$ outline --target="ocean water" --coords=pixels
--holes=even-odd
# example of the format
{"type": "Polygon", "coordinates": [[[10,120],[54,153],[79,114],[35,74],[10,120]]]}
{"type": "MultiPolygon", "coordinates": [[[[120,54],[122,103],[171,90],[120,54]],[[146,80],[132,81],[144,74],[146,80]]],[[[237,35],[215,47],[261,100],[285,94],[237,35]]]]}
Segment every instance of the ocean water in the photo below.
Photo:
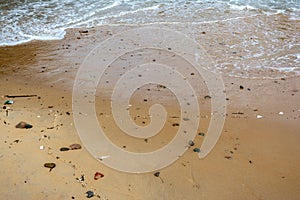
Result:
{"type": "MultiPolygon", "coordinates": [[[[296,50],[299,46],[300,0],[220,0],[216,1],[206,0],[96,0],[0,0],[0,46],[14,45],[34,40],[46,40],[63,39],[66,28],[83,27],[91,27],[104,24],[157,24],[161,23],[180,24],[191,24],[197,27],[209,23],[218,23],[222,22],[227,23],[227,29],[237,29],[237,24],[239,24],[239,29],[246,29],[252,27],[257,29],[260,28],[264,31],[264,36],[269,43],[266,42],[262,45],[255,44],[255,35],[249,37],[254,38],[251,43],[246,41],[241,45],[237,44],[227,48],[248,48],[248,54],[244,55],[244,59],[260,58],[265,56],[272,57],[268,59],[270,62],[261,64],[263,60],[259,64],[247,63],[239,66],[242,70],[246,70],[250,68],[262,69],[266,68],[286,72],[300,73],[299,65],[300,61],[300,52],[296,50]],[[275,15],[283,16],[290,22],[286,22],[285,27],[281,30],[269,26],[273,23],[267,20],[269,16],[275,15]],[[284,47],[276,41],[279,34],[281,38],[287,34],[284,29],[288,29],[288,33],[290,38],[284,41],[285,47],[284,47]],[[285,51],[288,53],[282,53],[274,59],[271,51],[285,51]],[[242,18],[243,26],[238,20],[242,18]],[[255,48],[251,48],[254,44],[255,48]]],[[[236,68],[237,63],[229,63],[219,61],[219,67],[223,69],[232,68],[236,68]]]]}

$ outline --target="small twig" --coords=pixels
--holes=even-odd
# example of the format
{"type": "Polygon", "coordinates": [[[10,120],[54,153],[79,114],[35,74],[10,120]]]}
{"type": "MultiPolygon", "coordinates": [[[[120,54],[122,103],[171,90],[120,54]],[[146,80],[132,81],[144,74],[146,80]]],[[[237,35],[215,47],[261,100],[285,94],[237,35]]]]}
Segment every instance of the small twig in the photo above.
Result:
{"type": "Polygon", "coordinates": [[[10,98],[15,98],[28,97],[35,97],[38,95],[5,95],[5,97],[10,98]]]}

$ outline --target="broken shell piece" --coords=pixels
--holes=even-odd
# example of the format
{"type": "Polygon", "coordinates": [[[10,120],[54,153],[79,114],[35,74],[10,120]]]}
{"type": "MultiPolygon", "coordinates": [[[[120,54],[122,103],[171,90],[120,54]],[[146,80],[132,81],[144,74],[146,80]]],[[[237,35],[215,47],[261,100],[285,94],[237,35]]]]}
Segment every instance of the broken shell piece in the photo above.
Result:
{"type": "Polygon", "coordinates": [[[258,115],[257,114],[256,118],[259,119],[263,117],[264,116],[258,115]]]}
{"type": "Polygon", "coordinates": [[[103,175],[105,174],[99,173],[101,172],[96,172],[94,175],[94,180],[97,180],[105,176],[103,175]]]}
{"type": "Polygon", "coordinates": [[[277,114],[282,115],[284,114],[284,112],[280,112],[277,114]]]}
{"type": "Polygon", "coordinates": [[[29,129],[33,127],[33,126],[27,123],[22,121],[23,122],[18,123],[15,127],[17,128],[24,129],[29,129]]]}
{"type": "Polygon", "coordinates": [[[101,156],[97,158],[101,161],[102,161],[102,160],[110,157],[110,155],[104,155],[106,156],[101,156]]]}
{"type": "Polygon", "coordinates": [[[81,145],[79,144],[75,144],[77,143],[73,144],[72,144],[69,146],[71,150],[74,150],[81,149],[81,145]]]}

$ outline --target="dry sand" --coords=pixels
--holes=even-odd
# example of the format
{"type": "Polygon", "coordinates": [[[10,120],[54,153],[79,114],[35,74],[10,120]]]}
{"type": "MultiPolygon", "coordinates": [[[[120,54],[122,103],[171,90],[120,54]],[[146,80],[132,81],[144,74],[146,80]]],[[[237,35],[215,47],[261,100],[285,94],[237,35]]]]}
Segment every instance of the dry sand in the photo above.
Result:
{"type": "MultiPolygon", "coordinates": [[[[87,33],[79,33],[77,29],[68,30],[67,36],[62,41],[45,41],[33,42],[13,47],[0,47],[0,89],[1,103],[8,99],[4,95],[34,94],[38,97],[24,98],[14,98],[14,104],[0,110],[0,164],[1,162],[0,189],[1,199],[85,199],[85,192],[91,190],[95,192],[95,199],[181,199],[292,199],[300,199],[300,147],[299,143],[300,139],[300,81],[299,77],[292,77],[273,79],[246,79],[223,76],[227,98],[227,116],[221,137],[212,152],[204,159],[200,161],[192,147],[173,164],[159,171],[161,177],[155,177],[153,173],[137,174],[129,174],[110,169],[91,156],[81,142],[74,126],[72,108],[72,85],[76,72],[85,56],[100,41],[128,28],[120,26],[116,27],[103,26],[91,30],[87,33]],[[59,149],[74,143],[83,145],[82,149],[63,152],[59,149]],[[18,129],[14,126],[21,121],[26,121],[34,126],[30,129],[18,129]],[[48,162],[56,163],[56,167],[50,171],[42,165],[48,162]],[[101,172],[105,177],[94,180],[94,172],[101,172]],[[84,174],[84,182],[77,181],[84,174]],[[257,115],[264,116],[257,120],[257,115]]],[[[110,128],[112,140],[122,148],[133,151],[150,150],[164,145],[172,136],[165,134],[150,139],[147,143],[143,140],[135,140],[118,135],[108,113],[98,119],[110,128]]],[[[209,100],[202,98],[207,94],[205,88],[199,100],[202,106],[199,132],[207,132],[209,100]]],[[[176,122],[177,118],[170,118],[178,114],[176,101],[172,101],[172,95],[167,91],[163,91],[167,109],[172,113],[168,119],[171,124],[176,122]]],[[[135,115],[147,115],[147,109],[151,101],[143,103],[143,96],[137,93],[132,103],[141,108],[135,115]]],[[[196,135],[195,146],[199,146],[203,140],[202,136],[196,135]]],[[[174,127],[168,125],[163,132],[174,132],[174,127]]],[[[148,123],[147,118],[135,120],[139,124],[148,123]]],[[[99,113],[106,112],[108,108],[104,107],[99,113]]],[[[156,97],[162,94],[157,92],[156,97]]]]}

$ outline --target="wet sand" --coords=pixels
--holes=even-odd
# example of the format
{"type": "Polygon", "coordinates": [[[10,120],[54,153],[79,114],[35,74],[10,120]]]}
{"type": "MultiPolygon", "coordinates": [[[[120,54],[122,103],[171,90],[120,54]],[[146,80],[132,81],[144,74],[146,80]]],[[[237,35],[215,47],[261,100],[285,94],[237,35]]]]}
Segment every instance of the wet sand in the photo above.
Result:
{"type": "MultiPolygon", "coordinates": [[[[0,180],[1,186],[0,192],[3,199],[85,199],[85,193],[89,190],[95,192],[94,199],[288,199],[300,199],[300,173],[300,147],[298,143],[300,139],[300,104],[300,77],[290,77],[270,79],[261,79],[235,78],[223,75],[227,100],[227,115],[221,137],[212,152],[204,159],[200,160],[192,147],[172,165],[160,170],[160,177],[155,177],[153,173],[137,174],[129,174],[110,169],[91,156],[80,140],[74,125],[72,107],[72,85],[77,71],[86,55],[101,41],[132,27],[120,26],[112,27],[104,26],[91,29],[86,33],[80,33],[81,29],[71,29],[63,41],[36,41],[13,47],[0,47],[0,89],[1,103],[9,99],[4,95],[17,95],[32,94],[38,96],[29,98],[13,98],[14,104],[0,109],[0,161],[1,171],[0,180]],[[74,143],[82,144],[82,149],[69,151],[60,151],[60,147],[66,147],[74,143]],[[34,126],[30,129],[18,129],[14,126],[21,121],[26,121],[34,126]],[[42,165],[49,162],[57,165],[50,171],[42,165]],[[105,175],[98,180],[94,180],[95,171],[105,175]],[[79,180],[83,174],[84,182],[79,180]],[[257,115],[263,117],[258,120],[257,115]]],[[[178,122],[178,104],[168,90],[157,91],[146,103],[142,92],[150,88],[144,87],[133,97],[132,105],[140,108],[131,114],[136,117],[136,123],[142,126],[150,122],[147,117],[147,108],[160,96],[170,114],[168,124],[160,134],[146,141],[129,138],[119,134],[112,121],[107,102],[98,106],[99,120],[103,125],[108,127],[109,137],[121,148],[137,152],[149,151],[161,147],[174,136],[162,133],[173,133],[177,130],[171,125],[178,122]]],[[[204,98],[208,91],[204,88],[198,92],[201,111],[201,120],[198,132],[206,133],[209,120],[210,99],[204,98]]],[[[195,147],[200,147],[204,137],[198,134],[195,139],[195,147]]],[[[100,92],[97,97],[101,103],[107,97],[100,92]]],[[[153,90],[158,86],[150,86],[153,90]]]]}

